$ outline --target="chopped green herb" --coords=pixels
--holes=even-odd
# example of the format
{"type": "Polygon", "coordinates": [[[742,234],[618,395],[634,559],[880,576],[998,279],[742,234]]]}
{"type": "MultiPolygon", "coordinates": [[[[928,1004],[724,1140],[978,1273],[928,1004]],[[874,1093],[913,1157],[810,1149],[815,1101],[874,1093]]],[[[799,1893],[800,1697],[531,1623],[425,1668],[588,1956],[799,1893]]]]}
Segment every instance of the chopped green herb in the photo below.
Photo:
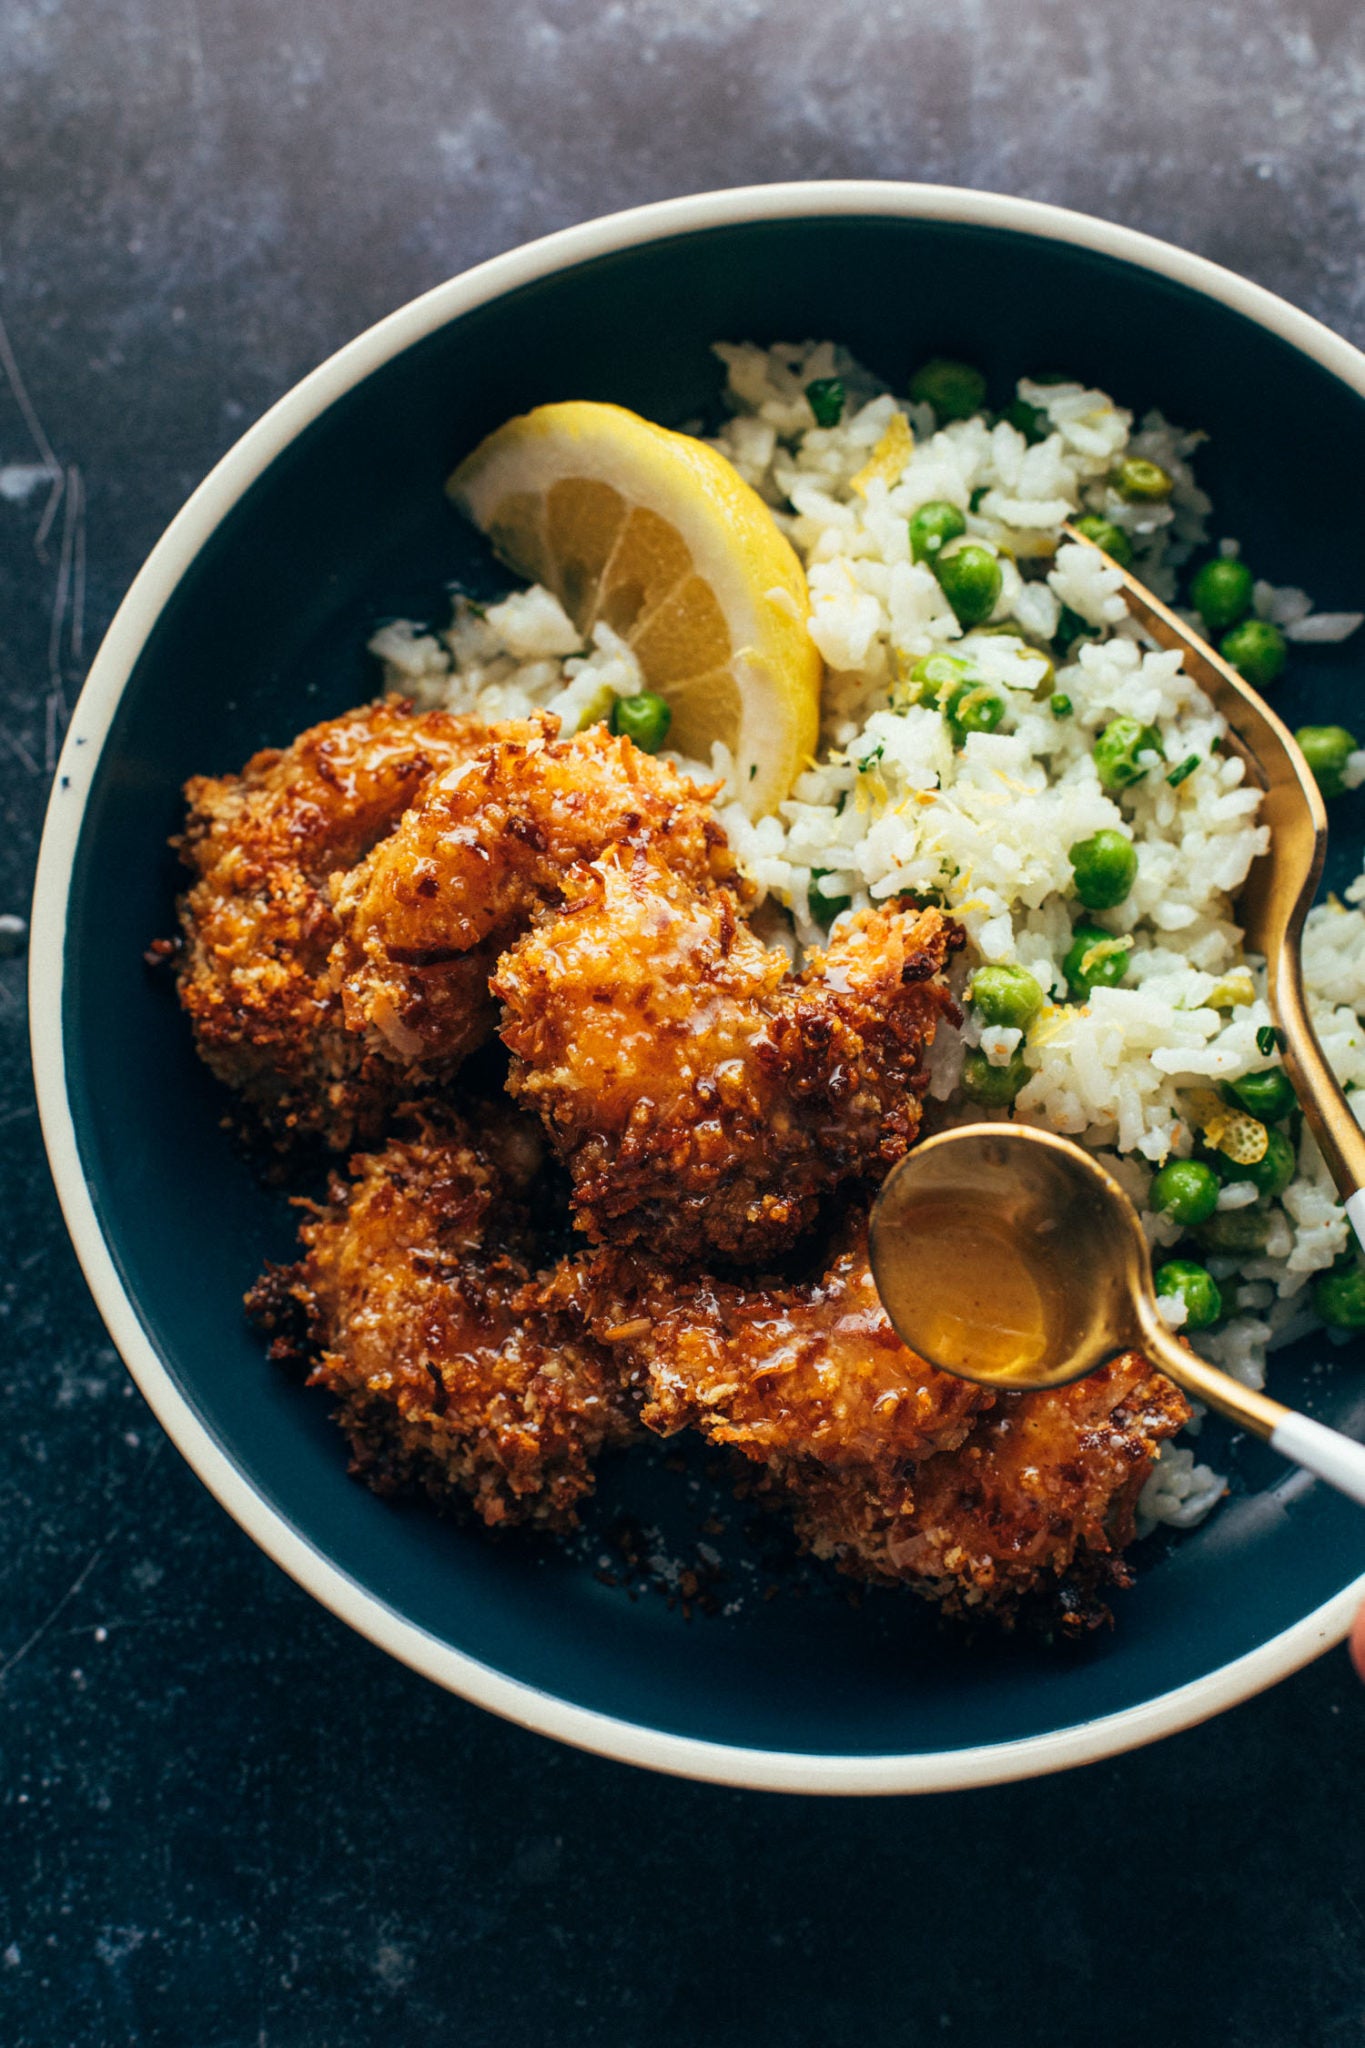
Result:
{"type": "Polygon", "coordinates": [[[883,758],[884,750],[884,743],[878,742],[873,750],[863,757],[857,763],[857,769],[860,774],[866,774],[883,758]]]}
{"type": "Polygon", "coordinates": [[[1042,408],[1036,406],[1021,397],[1017,397],[1004,412],[1003,417],[1032,444],[1046,439],[1050,431],[1050,421],[1042,408]]]}
{"type": "Polygon", "coordinates": [[[1274,1026],[1266,1025],[1258,1029],[1255,1040],[1258,1052],[1264,1057],[1270,1057],[1278,1048],[1278,1035],[1274,1026]]]}
{"type": "Polygon", "coordinates": [[[969,506],[972,513],[977,513],[991,486],[979,486],[970,493],[969,506]]]}
{"type": "Polygon", "coordinates": [[[1167,775],[1166,779],[1169,786],[1175,788],[1184,782],[1200,764],[1201,758],[1198,754],[1191,754],[1167,775]]]}
{"type": "Polygon", "coordinates": [[[758,763],[754,762],[750,766],[748,773],[748,779],[751,780],[755,779],[758,771],[758,763]]]}
{"type": "Polygon", "coordinates": [[[839,376],[813,380],[804,389],[817,425],[822,428],[831,428],[838,425],[842,417],[846,396],[844,382],[839,376]]]}
{"type": "Polygon", "coordinates": [[[1049,707],[1053,717],[1059,719],[1073,715],[1073,701],[1064,693],[1058,692],[1051,695],[1049,707]]]}
{"type": "Polygon", "coordinates": [[[1067,652],[1077,639],[1093,630],[1085,620],[1070,607],[1063,604],[1060,611],[1058,625],[1053,637],[1054,642],[1062,653],[1067,652]]]}
{"type": "Polygon", "coordinates": [[[812,870],[812,885],[810,893],[810,905],[811,915],[827,926],[839,915],[850,907],[852,897],[827,892],[824,886],[826,880],[831,871],[817,868],[812,870]]]}

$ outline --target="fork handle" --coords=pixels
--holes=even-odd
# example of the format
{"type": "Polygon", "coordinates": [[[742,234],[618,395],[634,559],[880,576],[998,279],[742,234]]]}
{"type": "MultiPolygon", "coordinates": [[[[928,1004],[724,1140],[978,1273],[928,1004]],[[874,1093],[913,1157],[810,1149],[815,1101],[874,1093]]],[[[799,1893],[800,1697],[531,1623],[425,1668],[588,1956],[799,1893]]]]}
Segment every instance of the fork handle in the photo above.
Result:
{"type": "Polygon", "coordinates": [[[1277,952],[1267,960],[1269,1006],[1282,1034],[1284,1066],[1342,1201],[1358,1245],[1365,1250],[1365,1133],[1357,1122],[1345,1093],[1326,1060],[1306,1008],[1300,954],[1301,919],[1296,919],[1277,952]]]}

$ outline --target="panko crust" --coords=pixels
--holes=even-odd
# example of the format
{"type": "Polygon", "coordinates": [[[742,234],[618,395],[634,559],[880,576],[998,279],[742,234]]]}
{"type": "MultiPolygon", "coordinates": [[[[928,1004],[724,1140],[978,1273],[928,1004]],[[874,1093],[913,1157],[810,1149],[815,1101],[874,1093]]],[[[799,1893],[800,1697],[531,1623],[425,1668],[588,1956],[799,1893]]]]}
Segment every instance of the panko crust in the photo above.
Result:
{"type": "Polygon", "coordinates": [[[1189,1420],[1189,1404],[1173,1383],[1133,1351],[1070,1386],[1021,1395],[1001,1395],[993,1408],[979,1417],[962,1444],[917,1464],[899,1485],[890,1487],[813,1469],[787,1477],[782,1493],[804,1546],[857,1578],[908,1586],[952,1615],[989,1614],[1008,1622],[1030,1606],[1071,1634],[1109,1619],[1102,1589],[1130,1582],[1121,1554],[1134,1537],[1134,1507],[1161,1445],[1189,1420]]]}
{"type": "Polygon", "coordinates": [[[431,786],[420,808],[342,882],[336,897],[341,936],[331,969],[349,1024],[371,1049],[397,1059],[444,1059],[465,1034],[467,965],[472,952],[489,961],[518,938],[538,913],[561,902],[577,868],[614,846],[645,850],[697,886],[734,876],[724,832],[711,815],[707,795],[666,761],[655,759],[599,724],[561,740],[554,716],[500,724],[487,745],[431,786]]]}
{"type": "Polygon", "coordinates": [[[546,1285],[602,1344],[630,1353],[644,1396],[642,1421],[663,1437],[690,1428],[777,1471],[812,1461],[831,1469],[893,1479],[912,1463],[963,1442],[975,1416],[996,1400],[990,1390],[938,1371],[912,1353],[895,1334],[879,1299],[868,1260],[866,1213],[854,1211],[822,1270],[813,1280],[791,1284],[730,1281],[700,1271],[680,1276],[651,1259],[609,1252],[559,1267],[546,1285]]]}
{"type": "Polygon", "coordinates": [[[1134,1536],[1133,1509],[1161,1444],[1187,1421],[1190,1407],[1178,1389],[1135,1351],[1070,1386],[1027,1395],[1000,1394],[935,1370],[899,1343],[880,1305],[868,1266],[865,1217],[853,1217],[819,1277],[801,1285],[720,1281],[703,1273],[677,1274],[639,1253],[606,1252],[563,1261],[539,1282],[538,1300],[632,1363],[624,1370],[641,1385],[643,1424],[667,1436],[687,1427],[739,1452],[757,1472],[757,1490],[790,1516],[803,1547],[858,1579],[904,1587],[950,1614],[990,1616],[1009,1625],[1024,1611],[1072,1633],[1107,1618],[1103,1589],[1128,1583],[1121,1552],[1134,1536]]]}
{"type": "Polygon", "coordinates": [[[428,1109],[414,1112],[409,1133],[351,1161],[350,1179],[334,1178],[328,1204],[313,1211],[300,1232],[306,1255],[293,1267],[269,1270],[248,1297],[248,1311],[272,1337],[274,1358],[306,1367],[308,1384],[328,1392],[353,1449],[352,1471],[380,1494],[420,1492],[445,1509],[466,1501],[487,1526],[522,1522],[557,1528],[573,1525],[577,1503],[592,1487],[597,1456],[635,1433],[634,1402],[616,1356],[535,1299],[536,1244],[526,1200],[537,1169],[540,1141],[534,1125],[507,1112],[488,1112],[477,1127],[451,1112],[428,1109]]]}
{"type": "Polygon", "coordinates": [[[941,971],[962,934],[936,910],[877,909],[846,917],[825,949],[794,975],[785,954],[760,942],[728,889],[695,887],[647,851],[615,853],[586,869],[562,915],[544,917],[499,960],[491,986],[504,1007],[502,1038],[516,1056],[507,1086],[537,1112],[573,1178],[577,1225],[595,1242],[642,1243],[666,1258],[758,1262],[781,1253],[815,1222],[822,1194],[848,1180],[882,1177],[915,1139],[926,1078],[923,1059],[941,1016],[957,1017],[941,971]]]}
{"type": "Polygon", "coordinates": [[[904,1586],[955,1616],[1043,1614],[1071,1631],[1104,1617],[1103,1589],[1123,1581],[1136,1499],[1159,1450],[1190,1412],[1178,1390],[1134,1353],[1070,1388],[1003,1396],[935,1371],[898,1342],[881,1307],[867,1262],[865,1192],[916,1138],[929,1048],[940,1019],[958,1020],[942,972],[961,933],[937,912],[891,906],[847,917],[800,974],[753,933],[724,835],[694,784],[600,727],[562,741],[551,717],[496,728],[388,700],[320,726],[232,777],[192,781],[181,854],[196,876],[184,900],[180,991],[203,1055],[277,1141],[371,1142],[303,1223],[300,1261],[266,1273],[248,1299],[277,1356],[331,1395],[359,1476],[380,1492],[416,1492],[496,1524],[572,1525],[601,1453],[646,1427],[666,1436],[687,1428],[737,1453],[810,1551],[862,1580],[904,1586]],[[540,1122],[505,1107],[458,1115],[433,1093],[492,1028],[498,1000],[514,1092],[540,1122]],[[553,1259],[534,1222],[542,1126],[571,1173],[576,1222],[601,1248],[553,1259]],[[818,1275],[799,1281],[713,1270],[785,1256],[840,1184],[860,1189],[818,1275]],[[399,1111],[415,1081],[426,1098],[399,1111]]]}
{"type": "MultiPolygon", "coordinates": [[[[178,904],[183,944],[177,971],[178,992],[202,1058],[246,1105],[248,1125],[282,1150],[310,1138],[337,1150],[377,1136],[393,1103],[423,1080],[418,1069],[377,1060],[345,1028],[341,1004],[325,973],[337,932],[329,878],[353,865],[390,831],[436,773],[472,753],[488,734],[482,722],[437,711],[419,713],[394,696],[312,727],[286,748],[260,751],[238,775],[192,778],[186,785],[187,819],[176,849],[196,878],[178,904]]],[[[486,984],[487,964],[468,990],[471,1027],[461,1052],[490,1033],[494,1015],[486,984]]]]}

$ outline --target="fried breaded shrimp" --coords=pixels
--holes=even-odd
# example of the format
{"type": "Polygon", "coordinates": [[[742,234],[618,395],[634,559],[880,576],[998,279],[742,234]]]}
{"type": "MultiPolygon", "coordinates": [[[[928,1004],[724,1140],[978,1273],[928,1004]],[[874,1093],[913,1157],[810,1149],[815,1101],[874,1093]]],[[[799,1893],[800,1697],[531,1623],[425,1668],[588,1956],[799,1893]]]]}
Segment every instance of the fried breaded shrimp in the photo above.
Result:
{"type": "Polygon", "coordinates": [[[879,909],[848,917],[800,975],[749,928],[729,890],[693,887],[648,851],[613,855],[590,868],[562,915],[541,920],[499,962],[491,985],[504,1006],[502,1036],[515,1056],[508,1088],[536,1110],[573,1177],[576,1221],[595,1242],[641,1242],[670,1259],[764,1260],[782,1251],[814,1222],[822,1193],[849,1179],[883,1175],[911,1144],[919,1126],[924,1054],[941,1016],[956,1013],[939,972],[961,933],[935,910],[879,909]]]}
{"type": "Polygon", "coordinates": [[[563,1262],[539,1283],[537,1299],[609,1348],[632,1357],[643,1394],[642,1422],[668,1436],[688,1426],[738,1451],[759,1471],[758,1490],[790,1513],[803,1546],[858,1578],[904,1586],[954,1613],[988,1612],[1008,1621],[1029,1600],[1070,1628],[1104,1618],[1099,1588],[1127,1582],[1120,1553],[1133,1536],[1133,1508],[1160,1443],[1188,1419],[1188,1405],[1174,1385],[1134,1352],[1070,1387],[1025,1395],[1003,1395],[939,1372],[901,1345],[884,1313],[868,1266],[865,1215],[852,1216],[823,1274],[799,1285],[721,1282],[704,1275],[679,1276],[640,1254],[611,1251],[563,1262]]]}
{"type": "Polygon", "coordinates": [[[1130,1582],[1121,1554],[1134,1535],[1134,1507],[1160,1445],[1189,1419],[1189,1405],[1176,1387],[1135,1352],[1083,1379],[1058,1389],[1004,1396],[976,1420],[964,1442],[914,1466],[899,1483],[889,1485],[813,1465],[781,1474],[781,1492],[804,1546],[858,1578],[906,1585],[955,1615],[989,1612],[1009,1622],[1024,1604],[1047,1608],[1051,1619],[1072,1632],[1108,1618],[1101,1589],[1130,1582]]]}
{"type": "Polygon", "coordinates": [[[545,1283],[542,1298],[581,1318],[603,1344],[634,1358],[645,1397],[642,1421],[663,1436],[694,1427],[712,1442],[738,1448],[751,1460],[785,1471],[793,1462],[892,1477],[915,1461],[962,1442],[976,1415],[996,1399],[990,1390],[933,1369],[900,1343],[881,1305],[868,1262],[866,1213],[851,1215],[823,1271],[811,1281],[794,1284],[737,1283],[702,1274],[678,1276],[655,1261],[612,1252],[562,1265],[545,1283]]]}
{"type": "Polygon", "coordinates": [[[275,1335],[274,1356],[309,1363],[308,1384],[328,1390],[353,1448],[352,1470],[378,1492],[419,1491],[446,1507],[466,1496],[484,1523],[573,1524],[575,1503],[592,1488],[595,1456],[633,1433],[631,1405],[614,1357],[549,1308],[523,1298],[533,1277],[535,1246],[524,1199],[541,1149],[535,1126],[501,1111],[476,1129],[447,1111],[418,1115],[411,1134],[351,1161],[351,1181],[333,1180],[330,1203],[301,1227],[306,1256],[293,1268],[269,1270],[247,1300],[252,1315],[275,1335]]]}
{"type": "MultiPolygon", "coordinates": [[[[487,735],[481,722],[435,711],[417,714],[402,699],[388,698],[313,727],[286,749],[258,752],[238,775],[193,778],[185,787],[189,815],[177,850],[197,877],[178,906],[185,941],[177,985],[201,1055],[218,1078],[239,1092],[277,1145],[311,1135],[338,1149],[377,1135],[386,1109],[416,1078],[367,1056],[367,1049],[345,1031],[340,1001],[323,976],[337,932],[327,884],[334,871],[348,869],[391,830],[434,773],[468,756],[487,735]]],[[[491,1029],[492,1012],[484,983],[470,986],[469,1003],[481,1038],[491,1029]]]]}
{"type": "Polygon", "coordinates": [[[558,720],[546,716],[502,725],[476,756],[433,784],[419,809],[345,880],[336,897],[343,938],[332,963],[348,1022],[371,1047],[397,1059],[446,1057],[468,1034],[468,955],[491,956],[515,940],[542,906],[559,904],[575,868],[613,846],[646,849],[698,887],[734,873],[725,839],[697,785],[598,724],[568,739],[557,739],[558,720]]]}

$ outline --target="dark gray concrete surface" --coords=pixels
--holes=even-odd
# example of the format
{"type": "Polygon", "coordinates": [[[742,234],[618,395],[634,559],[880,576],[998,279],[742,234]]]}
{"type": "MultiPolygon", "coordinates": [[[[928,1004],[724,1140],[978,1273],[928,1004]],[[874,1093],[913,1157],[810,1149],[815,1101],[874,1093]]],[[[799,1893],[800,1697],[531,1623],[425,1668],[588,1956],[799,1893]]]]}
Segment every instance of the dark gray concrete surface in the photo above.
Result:
{"type": "MultiPolygon", "coordinates": [[[[0,2040],[14,2048],[126,2043],[248,2048],[394,2043],[470,2048],[989,2043],[995,2048],[1218,2042],[1237,2048],[1365,2043],[1365,1703],[1340,1652],[1226,1719],[1153,1750],[1058,1780],[926,1802],[800,1803],[656,1780],[554,1748],[440,1694],[346,1632],[266,1564],[183,1467],[133,1393],[86,1297],[51,1194],[26,1075],[22,958],[0,960],[0,2040]]],[[[1365,14],[1349,0],[782,0],[499,0],[273,0],[7,0],[0,22],[0,690],[0,911],[25,912],[54,738],[98,637],[141,559],[186,493],[253,415],[329,350],[412,293],[522,238],[638,199],[799,175],[913,176],[1022,192],[1121,219],[1228,262],[1365,341],[1365,14]],[[47,484],[14,469],[55,461],[69,486],[39,546],[47,484]]]]}

